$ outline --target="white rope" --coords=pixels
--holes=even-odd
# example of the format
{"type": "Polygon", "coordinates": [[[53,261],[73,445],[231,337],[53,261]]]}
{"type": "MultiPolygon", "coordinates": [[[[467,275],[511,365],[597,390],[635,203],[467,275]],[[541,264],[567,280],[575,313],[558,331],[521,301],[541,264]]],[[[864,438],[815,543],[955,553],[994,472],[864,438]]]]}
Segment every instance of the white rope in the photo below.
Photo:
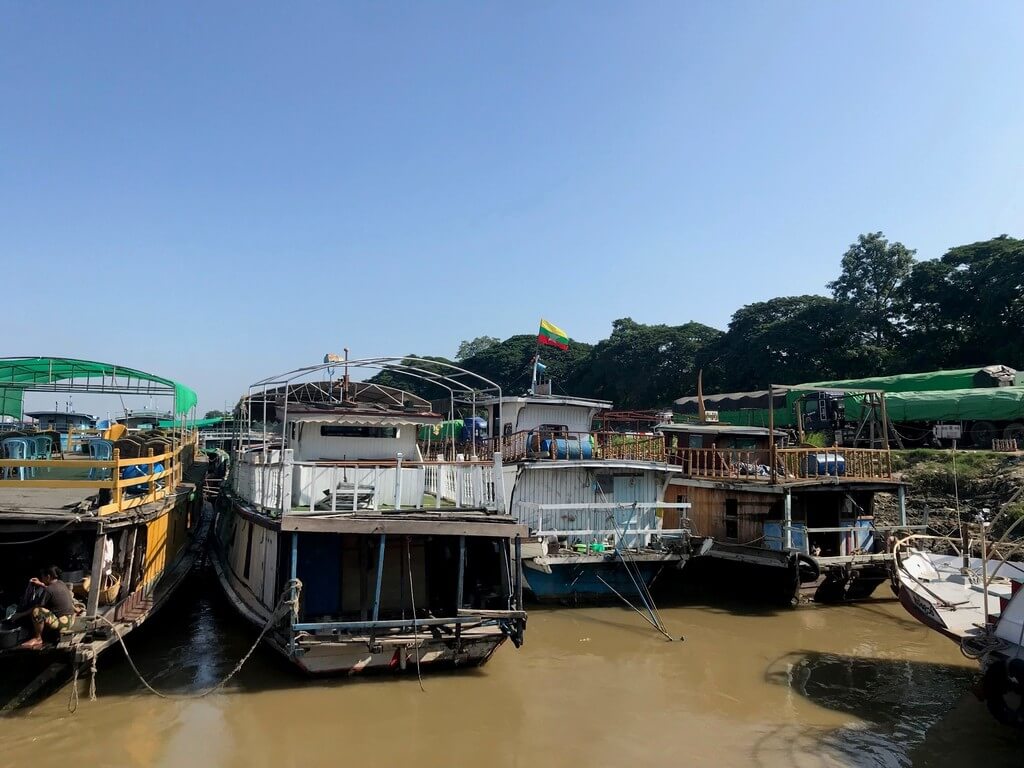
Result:
{"type": "MultiPolygon", "coordinates": [[[[285,585],[278,603],[252,645],[227,676],[211,688],[194,694],[168,694],[155,689],[142,675],[130,655],[120,632],[116,625],[103,616],[96,617],[111,627],[121,646],[129,665],[138,679],[150,692],[159,697],[167,699],[196,699],[208,696],[222,688],[239,672],[258,647],[268,631],[276,624],[283,609],[296,610],[302,587],[301,580],[291,579],[285,585]],[[292,600],[287,598],[294,587],[295,596],[292,600]]],[[[96,700],[95,689],[96,656],[92,660],[90,691],[90,700],[96,700]]],[[[77,707],[77,693],[73,692],[73,697],[77,707]]],[[[77,669],[75,673],[77,679],[77,669]]]]}

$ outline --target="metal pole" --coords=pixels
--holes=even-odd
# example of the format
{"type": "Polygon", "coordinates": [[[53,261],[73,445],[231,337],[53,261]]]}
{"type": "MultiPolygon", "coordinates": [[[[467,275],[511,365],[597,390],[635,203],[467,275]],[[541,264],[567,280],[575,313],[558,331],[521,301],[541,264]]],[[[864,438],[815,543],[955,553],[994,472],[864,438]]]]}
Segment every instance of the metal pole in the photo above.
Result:
{"type": "MultiPolygon", "coordinates": [[[[374,623],[378,621],[382,587],[386,539],[386,535],[382,533],[379,538],[378,550],[378,558],[376,580],[375,592],[372,615],[374,623]]],[[[461,570],[460,572],[460,585],[461,583],[461,570]]]]}
{"type": "Polygon", "coordinates": [[[290,569],[291,591],[291,598],[293,605],[290,617],[290,622],[292,626],[289,633],[289,655],[294,657],[295,653],[295,633],[294,626],[296,622],[298,611],[298,606],[295,602],[297,598],[297,586],[296,588],[297,571],[298,532],[293,532],[291,538],[291,558],[290,569]]]}
{"type": "Polygon", "coordinates": [[[792,499],[790,489],[784,490],[784,549],[793,549],[792,536],[792,499]]]}
{"type": "Polygon", "coordinates": [[[906,496],[905,486],[901,484],[897,488],[899,516],[899,523],[902,527],[907,525],[906,496]]]}
{"type": "Polygon", "coordinates": [[[396,470],[396,476],[394,486],[394,507],[396,510],[401,508],[402,473],[402,463],[403,453],[397,453],[396,470]]]}
{"type": "Polygon", "coordinates": [[[466,558],[466,547],[465,536],[459,536],[459,560],[457,590],[457,609],[461,609],[463,605],[464,579],[464,573],[466,558]]]}

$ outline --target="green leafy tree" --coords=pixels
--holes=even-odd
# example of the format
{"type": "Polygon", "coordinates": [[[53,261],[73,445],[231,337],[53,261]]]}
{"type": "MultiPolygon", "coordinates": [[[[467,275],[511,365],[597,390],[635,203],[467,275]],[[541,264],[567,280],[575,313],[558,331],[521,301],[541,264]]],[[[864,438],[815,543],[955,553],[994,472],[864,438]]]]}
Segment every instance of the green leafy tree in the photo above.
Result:
{"type": "Polygon", "coordinates": [[[569,382],[573,393],[611,400],[618,409],[647,409],[665,406],[675,399],[695,389],[697,372],[696,361],[701,350],[721,337],[721,331],[699,323],[692,322],[677,326],[640,324],[628,317],[614,321],[611,336],[596,345],[578,367],[569,382]]]}
{"type": "Polygon", "coordinates": [[[998,362],[1020,368],[1024,365],[1024,240],[1002,235],[992,239],[950,249],[941,259],[921,263],[916,266],[907,284],[910,324],[904,353],[923,366],[972,366],[998,362]]]}
{"type": "Polygon", "coordinates": [[[470,340],[465,340],[460,343],[456,356],[457,360],[462,361],[475,356],[488,348],[501,343],[501,340],[492,336],[480,336],[470,340]]]}
{"type": "Polygon", "coordinates": [[[835,299],[856,310],[862,319],[866,341],[873,344],[880,352],[899,340],[901,322],[905,308],[904,283],[910,274],[914,263],[914,252],[899,242],[889,243],[881,232],[859,235],[857,242],[851,245],[842,258],[840,277],[828,285],[835,299]]]}
{"type": "Polygon", "coordinates": [[[203,418],[206,419],[225,417],[229,415],[227,412],[219,410],[211,410],[206,412],[203,418]]]}
{"type": "Polygon", "coordinates": [[[850,338],[856,335],[858,317],[854,310],[840,302],[823,296],[804,295],[778,298],[745,306],[735,312],[725,335],[702,355],[702,362],[714,375],[705,375],[705,392],[763,389],[770,384],[793,384],[809,381],[877,373],[869,355],[850,338]]]}

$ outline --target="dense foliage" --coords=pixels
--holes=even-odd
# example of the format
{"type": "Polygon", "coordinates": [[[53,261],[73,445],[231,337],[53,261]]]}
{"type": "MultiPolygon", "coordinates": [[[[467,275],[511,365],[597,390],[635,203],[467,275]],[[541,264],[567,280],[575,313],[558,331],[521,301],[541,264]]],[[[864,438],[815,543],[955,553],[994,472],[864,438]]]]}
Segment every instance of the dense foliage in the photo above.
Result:
{"type": "MultiPolygon", "coordinates": [[[[781,297],[738,308],[724,332],[693,321],[678,325],[643,325],[627,317],[613,322],[611,336],[594,345],[571,341],[569,351],[545,350],[542,356],[555,391],[612,400],[618,408],[658,408],[695,391],[698,370],[704,370],[704,392],[758,389],[768,385],[1002,363],[1024,369],[1024,240],[1004,236],[953,248],[939,259],[914,261],[914,251],[877,233],[861,235],[842,257],[839,277],[827,285],[833,296],[810,295],[781,297]]],[[[534,335],[518,335],[500,342],[492,337],[480,337],[460,344],[460,365],[498,382],[506,392],[519,393],[528,389],[536,346],[534,335]]],[[[420,391],[418,387],[393,380],[386,372],[376,380],[420,391]]],[[[437,398],[437,392],[422,392],[426,397],[437,398]]]]}

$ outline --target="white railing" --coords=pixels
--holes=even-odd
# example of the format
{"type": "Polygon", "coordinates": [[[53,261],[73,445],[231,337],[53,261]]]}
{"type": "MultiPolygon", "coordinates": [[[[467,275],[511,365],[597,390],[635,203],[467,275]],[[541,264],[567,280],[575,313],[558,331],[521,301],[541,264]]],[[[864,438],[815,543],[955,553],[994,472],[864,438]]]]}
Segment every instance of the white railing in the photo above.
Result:
{"type": "Polygon", "coordinates": [[[261,509],[279,512],[292,508],[293,483],[292,479],[293,471],[292,450],[270,450],[265,457],[262,452],[243,454],[232,471],[234,491],[239,497],[261,509]]]}
{"type": "Polygon", "coordinates": [[[425,481],[424,492],[432,496],[435,506],[441,506],[445,503],[461,506],[495,508],[495,498],[494,468],[492,464],[479,462],[459,462],[455,463],[429,463],[424,465],[425,473],[425,481]]]}
{"type": "Polygon", "coordinates": [[[570,546],[575,543],[607,543],[613,546],[633,547],[648,546],[654,536],[675,535],[688,535],[691,530],[687,527],[664,529],[658,509],[688,510],[691,505],[687,503],[631,502],[606,502],[559,504],[541,504],[529,502],[517,502],[519,522],[527,525],[532,536],[566,538],[570,546]]]}

